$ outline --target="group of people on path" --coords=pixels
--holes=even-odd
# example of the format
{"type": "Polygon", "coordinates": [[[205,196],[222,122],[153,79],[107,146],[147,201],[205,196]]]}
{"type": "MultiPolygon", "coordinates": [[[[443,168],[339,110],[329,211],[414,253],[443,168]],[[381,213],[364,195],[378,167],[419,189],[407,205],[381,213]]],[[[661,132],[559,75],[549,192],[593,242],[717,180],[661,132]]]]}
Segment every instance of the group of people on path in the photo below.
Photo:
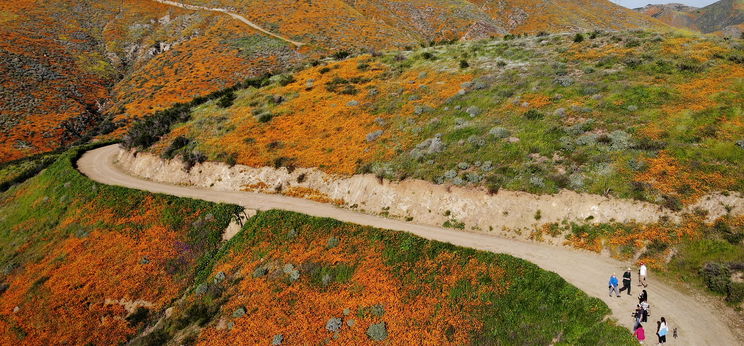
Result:
{"type": "MultiPolygon", "coordinates": [[[[648,320],[650,306],[648,302],[648,293],[646,289],[648,287],[647,278],[648,270],[645,264],[641,263],[639,270],[639,282],[638,286],[642,286],[644,288],[638,298],[639,301],[633,314],[634,322],[633,334],[642,345],[645,341],[646,337],[646,331],[643,326],[648,320]]],[[[617,298],[621,297],[621,292],[627,291],[627,295],[631,295],[632,277],[631,269],[629,266],[624,273],[622,279],[622,287],[620,288],[620,283],[617,276],[614,274],[610,277],[609,284],[609,294],[611,298],[614,293],[617,298]]],[[[662,345],[666,343],[666,337],[669,332],[669,328],[664,317],[661,317],[657,323],[656,334],[658,338],[658,344],[662,345]]]]}

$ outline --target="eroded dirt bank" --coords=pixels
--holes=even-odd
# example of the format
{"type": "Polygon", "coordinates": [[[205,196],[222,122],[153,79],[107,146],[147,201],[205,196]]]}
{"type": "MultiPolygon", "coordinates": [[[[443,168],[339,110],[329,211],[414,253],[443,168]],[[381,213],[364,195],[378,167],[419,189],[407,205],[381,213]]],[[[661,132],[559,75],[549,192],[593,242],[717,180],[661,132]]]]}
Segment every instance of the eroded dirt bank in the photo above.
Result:
{"type": "MultiPolygon", "coordinates": [[[[564,190],[554,195],[537,195],[521,192],[500,190],[497,194],[490,195],[484,190],[434,184],[426,181],[412,179],[399,182],[380,180],[371,174],[348,177],[331,176],[316,169],[297,169],[291,172],[284,168],[275,169],[271,167],[255,168],[239,165],[231,167],[222,163],[207,162],[197,165],[189,171],[184,170],[182,162],[176,159],[166,160],[148,153],[135,153],[121,149],[116,158],[118,165],[130,173],[153,181],[210,188],[222,191],[247,191],[277,193],[341,205],[355,210],[401,218],[419,223],[440,226],[449,220],[451,225],[463,225],[465,229],[487,231],[532,228],[541,224],[559,222],[565,220],[579,222],[625,222],[654,223],[662,217],[678,220],[679,214],[650,203],[585,194],[564,190]]],[[[709,218],[714,219],[726,213],[728,208],[733,213],[744,213],[744,199],[740,196],[715,194],[706,197],[687,209],[701,208],[708,211],[709,218]]]]}

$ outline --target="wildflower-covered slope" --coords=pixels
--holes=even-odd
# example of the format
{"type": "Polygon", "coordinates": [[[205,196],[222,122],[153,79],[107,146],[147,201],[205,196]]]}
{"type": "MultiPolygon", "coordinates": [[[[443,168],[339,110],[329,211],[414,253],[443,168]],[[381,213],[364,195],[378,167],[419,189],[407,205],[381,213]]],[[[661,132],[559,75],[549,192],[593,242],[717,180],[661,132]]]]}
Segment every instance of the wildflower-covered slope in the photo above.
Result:
{"type": "Polygon", "coordinates": [[[0,246],[2,250],[0,280],[0,338],[3,344],[98,343],[122,343],[138,331],[148,311],[161,311],[190,286],[199,265],[215,252],[221,239],[221,233],[239,207],[157,195],[94,183],[81,175],[72,166],[77,150],[62,155],[58,161],[39,175],[22,184],[15,186],[0,196],[0,246]]]}
{"type": "Polygon", "coordinates": [[[369,1],[187,1],[183,3],[233,11],[253,21],[266,30],[306,43],[301,49],[260,32],[225,13],[179,7],[177,2],[161,2],[153,0],[117,1],[48,1],[23,0],[0,3],[0,32],[4,38],[0,44],[0,72],[5,77],[0,82],[0,163],[66,146],[99,133],[108,133],[143,115],[231,85],[247,78],[282,70],[301,62],[334,52],[349,50],[375,50],[418,45],[424,42],[485,37],[512,32],[561,31],[592,28],[615,29],[660,26],[660,22],[603,1],[566,0],[538,1],[514,0],[509,2],[448,0],[369,1]]]}
{"type": "MultiPolygon", "coordinates": [[[[391,179],[413,177],[443,183],[548,193],[564,189],[651,201],[676,210],[713,191],[744,191],[744,176],[739,168],[744,164],[744,129],[742,122],[742,86],[744,53],[740,41],[645,32],[595,33],[580,35],[553,35],[436,46],[420,50],[361,56],[339,61],[327,60],[293,74],[274,77],[266,87],[241,89],[218,101],[208,102],[191,109],[188,122],[176,125],[150,149],[168,157],[179,156],[259,166],[317,167],[330,173],[349,174],[369,172],[391,179]]],[[[136,138],[153,138],[148,125],[133,130],[127,143],[136,146],[136,138]]]]}
{"type": "Polygon", "coordinates": [[[134,341],[136,345],[169,340],[189,340],[199,344],[249,343],[264,344],[279,340],[285,344],[304,343],[365,344],[375,340],[396,343],[513,343],[626,344],[631,342],[628,331],[602,320],[609,310],[598,300],[588,297],[554,274],[545,272],[530,264],[512,257],[465,249],[396,232],[384,231],[281,211],[267,211],[249,220],[243,230],[224,247],[210,269],[203,272],[202,281],[151,334],[134,341]],[[202,312],[199,316],[190,315],[195,311],[202,312]]]}

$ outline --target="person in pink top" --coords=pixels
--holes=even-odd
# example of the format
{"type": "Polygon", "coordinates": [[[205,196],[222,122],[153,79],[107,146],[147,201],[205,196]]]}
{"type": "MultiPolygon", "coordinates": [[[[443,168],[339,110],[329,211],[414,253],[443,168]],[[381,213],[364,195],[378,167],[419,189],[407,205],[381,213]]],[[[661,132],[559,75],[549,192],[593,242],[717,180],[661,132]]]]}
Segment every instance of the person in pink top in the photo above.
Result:
{"type": "Polygon", "coordinates": [[[637,338],[640,344],[643,344],[645,339],[645,330],[644,330],[642,325],[640,323],[637,328],[635,330],[633,335],[637,338]]]}

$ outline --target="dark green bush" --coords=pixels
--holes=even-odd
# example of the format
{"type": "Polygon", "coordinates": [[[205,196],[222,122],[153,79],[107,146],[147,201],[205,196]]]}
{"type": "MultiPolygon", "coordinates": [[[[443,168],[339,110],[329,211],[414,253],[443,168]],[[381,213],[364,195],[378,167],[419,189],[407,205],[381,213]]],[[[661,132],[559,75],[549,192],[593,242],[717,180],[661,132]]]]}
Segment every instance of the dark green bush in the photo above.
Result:
{"type": "Polygon", "coordinates": [[[536,110],[532,109],[531,109],[524,113],[524,117],[527,119],[532,120],[538,120],[543,118],[544,116],[545,115],[536,110]]]}
{"type": "Polygon", "coordinates": [[[744,301],[744,283],[740,282],[733,282],[729,284],[728,290],[728,294],[726,298],[726,301],[733,304],[738,304],[744,301]]]}
{"type": "Polygon", "coordinates": [[[233,91],[229,91],[224,95],[217,101],[217,105],[222,108],[227,108],[233,105],[234,101],[236,98],[236,96],[233,91]]]}
{"type": "Polygon", "coordinates": [[[334,59],[338,60],[342,60],[352,55],[351,54],[351,53],[347,51],[338,51],[333,54],[334,59]]]}
{"type": "Polygon", "coordinates": [[[725,264],[713,262],[708,262],[700,270],[700,274],[705,284],[711,291],[722,294],[727,294],[730,281],[730,271],[727,265],[725,264]]]}
{"type": "Polygon", "coordinates": [[[584,41],[584,37],[583,34],[579,33],[577,33],[574,37],[573,42],[578,43],[582,42],[584,41]]]}
{"type": "Polygon", "coordinates": [[[176,152],[191,143],[191,140],[183,136],[177,136],[172,142],[162,155],[163,158],[168,159],[172,159],[175,155],[176,152]]]}

